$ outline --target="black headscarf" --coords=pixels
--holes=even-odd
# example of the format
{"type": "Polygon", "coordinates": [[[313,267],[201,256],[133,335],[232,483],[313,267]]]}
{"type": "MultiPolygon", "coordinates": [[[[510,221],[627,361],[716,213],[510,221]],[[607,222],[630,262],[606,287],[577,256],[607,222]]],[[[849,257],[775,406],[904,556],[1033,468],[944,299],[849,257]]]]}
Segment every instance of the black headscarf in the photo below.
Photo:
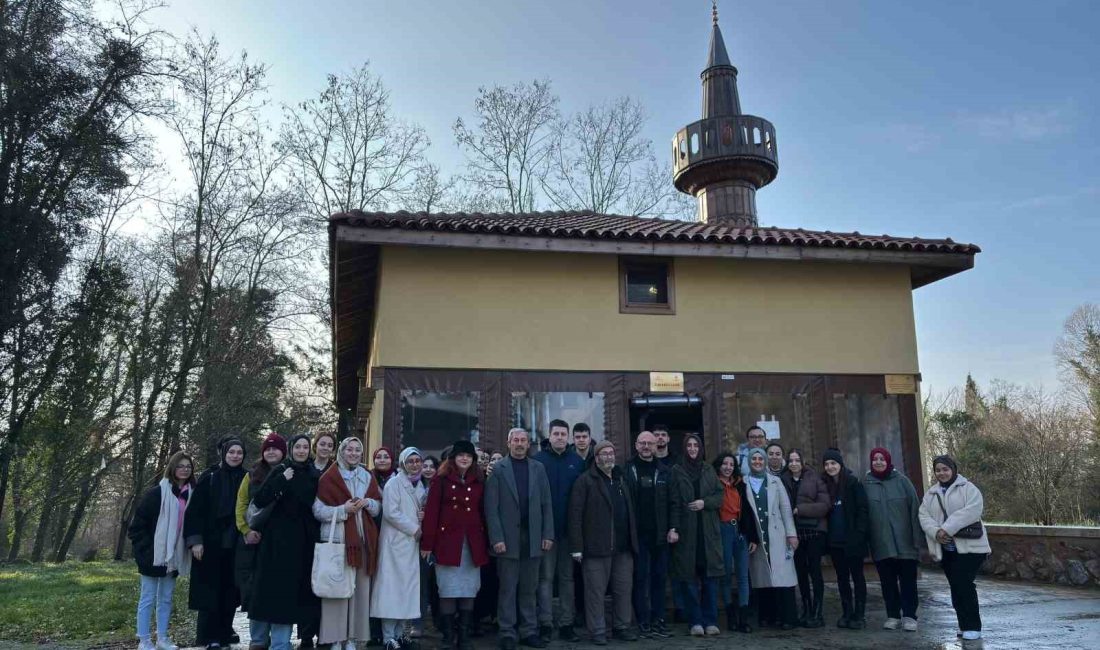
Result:
{"type": "Polygon", "coordinates": [[[958,471],[957,464],[954,459],[947,455],[940,455],[933,459],[933,469],[937,463],[949,467],[952,471],[952,475],[949,481],[945,482],[939,481],[940,486],[945,490],[954,483],[958,476],[958,471]]]}
{"type": "Polygon", "coordinates": [[[698,434],[690,433],[684,436],[682,447],[682,454],[681,463],[684,469],[694,482],[700,478],[704,464],[704,456],[702,440],[698,434]],[[691,459],[687,452],[687,443],[693,439],[699,444],[699,454],[695,459],[691,459]]]}
{"type": "Polygon", "coordinates": [[[212,484],[212,492],[216,500],[214,510],[216,519],[234,518],[238,489],[246,473],[244,465],[244,455],[241,463],[235,467],[230,467],[226,461],[226,456],[233,446],[239,446],[246,457],[247,452],[243,443],[234,436],[223,440],[219,446],[220,461],[211,478],[212,484]]]}

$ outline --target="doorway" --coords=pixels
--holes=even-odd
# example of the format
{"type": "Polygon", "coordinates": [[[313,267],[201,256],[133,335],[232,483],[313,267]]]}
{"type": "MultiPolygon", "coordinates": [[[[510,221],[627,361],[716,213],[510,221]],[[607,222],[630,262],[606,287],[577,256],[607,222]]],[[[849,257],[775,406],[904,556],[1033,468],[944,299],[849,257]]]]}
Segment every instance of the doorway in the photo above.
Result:
{"type": "Polygon", "coordinates": [[[708,443],[703,424],[703,399],[696,395],[653,395],[648,394],[630,399],[630,454],[634,453],[634,440],[639,432],[652,429],[657,425],[664,425],[668,429],[670,437],[669,449],[674,456],[681,456],[684,435],[697,432],[704,441],[704,457],[717,451],[719,442],[715,441],[708,443]]]}

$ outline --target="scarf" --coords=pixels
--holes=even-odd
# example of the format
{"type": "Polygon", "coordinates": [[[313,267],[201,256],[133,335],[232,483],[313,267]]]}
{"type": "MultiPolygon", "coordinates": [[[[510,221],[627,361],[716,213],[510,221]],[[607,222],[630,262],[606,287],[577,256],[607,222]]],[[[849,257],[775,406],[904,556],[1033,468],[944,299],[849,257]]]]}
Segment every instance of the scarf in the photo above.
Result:
{"type": "Polygon", "coordinates": [[[416,485],[420,480],[422,473],[422,469],[414,474],[410,474],[405,467],[405,463],[409,457],[415,455],[422,458],[420,450],[416,447],[411,446],[405,448],[401,453],[399,457],[399,464],[403,474],[407,477],[411,484],[416,485]]]}
{"type": "Polygon", "coordinates": [[[884,480],[890,477],[894,469],[891,455],[887,449],[880,447],[876,447],[871,450],[870,455],[870,460],[873,461],[876,454],[882,454],[886,462],[886,468],[881,473],[872,469],[871,474],[880,480],[884,480]]]}
{"type": "Polygon", "coordinates": [[[688,476],[694,481],[699,480],[701,476],[703,463],[703,450],[701,438],[696,434],[692,433],[685,436],[683,440],[682,459],[681,463],[688,476]],[[699,445],[699,455],[693,460],[687,452],[687,441],[694,439],[699,445]]]}
{"type": "Polygon", "coordinates": [[[216,520],[234,519],[236,510],[236,499],[240,484],[245,476],[244,459],[237,467],[230,467],[225,459],[231,447],[238,446],[244,451],[243,443],[236,439],[229,439],[221,447],[222,458],[221,462],[211,477],[212,485],[212,491],[216,499],[214,511],[216,520]]]}
{"type": "Polygon", "coordinates": [[[388,480],[396,472],[395,465],[396,463],[394,455],[390,449],[385,446],[380,446],[372,455],[372,466],[375,467],[371,472],[379,485],[383,487],[388,480]],[[390,469],[384,472],[376,468],[375,459],[380,451],[384,451],[391,457],[391,464],[390,469]]]}
{"type": "Polygon", "coordinates": [[[181,488],[178,495],[173,490],[172,483],[166,478],[159,481],[160,497],[160,507],[154,535],[153,556],[153,566],[165,567],[169,573],[175,571],[181,576],[189,575],[191,560],[191,554],[187,549],[183,538],[181,525],[182,513],[190,499],[191,491],[188,486],[181,488]],[[185,502],[181,508],[181,499],[185,502]]]}
{"type": "MultiPolygon", "coordinates": [[[[366,507],[358,512],[365,538],[361,540],[354,516],[349,516],[344,523],[344,540],[348,565],[357,568],[364,568],[366,575],[373,576],[377,568],[378,558],[378,530],[366,507]],[[363,567],[363,558],[367,560],[363,567]]],[[[341,473],[338,465],[334,464],[321,476],[318,486],[317,497],[321,502],[329,506],[340,507],[353,497],[341,473]]],[[[365,472],[368,483],[364,498],[373,499],[381,503],[382,496],[377,483],[369,472],[365,472]]]]}

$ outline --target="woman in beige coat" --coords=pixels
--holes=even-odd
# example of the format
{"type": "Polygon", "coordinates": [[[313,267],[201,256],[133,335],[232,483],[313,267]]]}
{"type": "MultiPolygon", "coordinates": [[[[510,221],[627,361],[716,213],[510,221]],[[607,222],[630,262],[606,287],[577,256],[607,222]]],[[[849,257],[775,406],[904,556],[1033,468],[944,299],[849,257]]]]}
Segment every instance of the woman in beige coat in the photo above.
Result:
{"type": "Polygon", "coordinates": [[[332,518],[337,520],[333,542],[348,544],[349,565],[356,568],[356,584],[353,596],[348,599],[322,599],[319,644],[333,644],[332,650],[341,650],[341,645],[349,650],[354,650],[356,639],[366,643],[370,638],[369,620],[371,605],[371,584],[378,553],[378,536],[373,519],[381,511],[381,496],[375,480],[371,473],[360,465],[364,449],[360,439],[349,437],[339,444],[335,461],[320,478],[317,497],[313,505],[313,514],[320,524],[322,541],[328,541],[332,518]]]}
{"type": "Polygon", "coordinates": [[[965,640],[980,640],[982,627],[977,593],[974,581],[983,562],[991,551],[984,524],[979,537],[965,538],[955,536],[960,530],[981,521],[983,510],[983,498],[978,488],[958,473],[956,462],[949,456],[943,455],[932,460],[936,482],[927,491],[918,512],[920,524],[924,532],[930,554],[940,562],[950,585],[952,605],[956,612],[959,628],[959,636],[965,640]]]}
{"type": "Polygon", "coordinates": [[[756,448],[748,451],[750,474],[746,480],[748,487],[747,495],[750,507],[756,519],[761,543],[750,558],[750,575],[752,588],[757,597],[760,627],[775,626],[791,630],[795,625],[798,613],[793,589],[797,584],[794,554],[799,542],[791,504],[786,490],[780,478],[766,470],[766,455],[763,449],[756,448]]]}

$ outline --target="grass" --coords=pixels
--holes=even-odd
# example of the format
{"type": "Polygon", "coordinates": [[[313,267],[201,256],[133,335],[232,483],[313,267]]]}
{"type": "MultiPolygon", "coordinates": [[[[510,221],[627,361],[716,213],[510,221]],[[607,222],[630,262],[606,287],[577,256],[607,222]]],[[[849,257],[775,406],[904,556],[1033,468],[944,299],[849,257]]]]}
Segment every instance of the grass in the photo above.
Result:
{"type": "MultiPolygon", "coordinates": [[[[139,590],[139,576],[133,562],[101,562],[28,565],[0,565],[0,646],[28,643],[78,647],[135,645],[135,626],[136,606],[139,590]]],[[[171,626],[173,637],[182,641],[194,637],[194,616],[187,611],[187,579],[179,579],[176,585],[171,626]]]]}

